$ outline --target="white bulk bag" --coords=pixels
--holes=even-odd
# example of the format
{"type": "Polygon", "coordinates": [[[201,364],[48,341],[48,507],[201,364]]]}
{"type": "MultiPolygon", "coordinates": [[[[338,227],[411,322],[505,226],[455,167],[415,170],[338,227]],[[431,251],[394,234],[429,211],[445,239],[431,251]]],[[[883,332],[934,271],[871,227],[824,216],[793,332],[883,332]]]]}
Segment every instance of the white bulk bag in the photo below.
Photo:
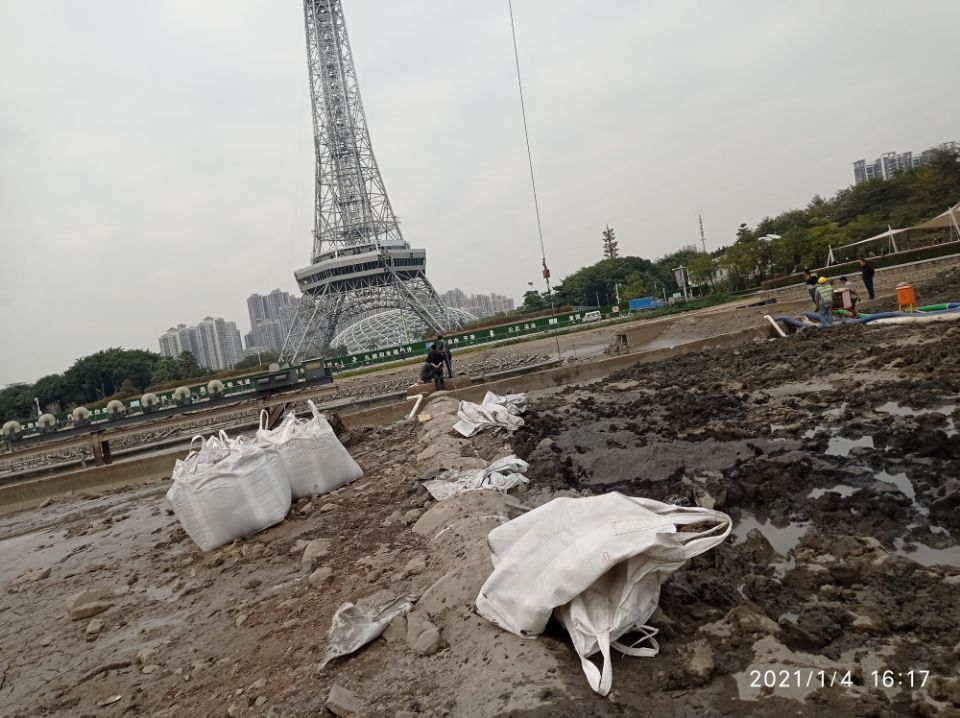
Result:
{"type": "Polygon", "coordinates": [[[207,551],[244,536],[258,532],[284,520],[291,504],[290,487],[276,451],[231,440],[226,455],[214,464],[204,460],[203,451],[189,455],[176,470],[173,485],[165,495],[185,531],[202,550],[207,551]]]}
{"type": "Polygon", "coordinates": [[[274,448],[278,453],[290,484],[293,499],[298,499],[327,493],[363,476],[363,471],[339,441],[331,426],[312,401],[307,401],[314,417],[306,420],[297,419],[291,411],[274,431],[266,429],[265,418],[266,412],[261,413],[261,426],[256,435],[257,446],[274,448]]]}
{"type": "Polygon", "coordinates": [[[610,645],[630,655],[653,656],[659,650],[652,638],[656,631],[645,624],[657,607],[661,583],[687,560],[717,545],[731,532],[731,519],[719,511],[675,506],[648,499],[628,497],[616,492],[593,497],[556,499],[492,530],[488,536],[495,568],[483,586],[475,603],[480,614],[497,625],[521,637],[535,637],[543,631],[553,611],[571,636],[591,688],[605,696],[612,686],[610,645]],[[637,649],[617,643],[620,636],[638,630],[653,645],[637,649]],[[678,526],[709,523],[709,527],[697,532],[679,532],[678,526]],[[602,672],[588,657],[599,651],[602,655],[602,672]]]}

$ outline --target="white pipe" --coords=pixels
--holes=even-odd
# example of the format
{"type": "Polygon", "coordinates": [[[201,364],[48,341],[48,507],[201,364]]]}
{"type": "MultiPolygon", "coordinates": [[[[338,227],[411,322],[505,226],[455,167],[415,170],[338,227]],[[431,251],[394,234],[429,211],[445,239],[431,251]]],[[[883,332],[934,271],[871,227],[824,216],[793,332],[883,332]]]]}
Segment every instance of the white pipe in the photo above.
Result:
{"type": "Polygon", "coordinates": [[[408,417],[409,420],[412,420],[415,416],[421,404],[424,397],[423,392],[417,395],[415,404],[408,417]]]}
{"type": "Polygon", "coordinates": [[[776,321],[772,316],[768,314],[763,314],[764,318],[773,326],[782,338],[786,338],[787,335],[776,321]]]}
{"type": "Polygon", "coordinates": [[[929,316],[923,316],[921,312],[917,317],[893,317],[875,320],[867,323],[867,326],[881,325],[882,324],[888,325],[899,324],[922,323],[942,321],[948,321],[960,319],[960,311],[954,313],[929,316]]]}

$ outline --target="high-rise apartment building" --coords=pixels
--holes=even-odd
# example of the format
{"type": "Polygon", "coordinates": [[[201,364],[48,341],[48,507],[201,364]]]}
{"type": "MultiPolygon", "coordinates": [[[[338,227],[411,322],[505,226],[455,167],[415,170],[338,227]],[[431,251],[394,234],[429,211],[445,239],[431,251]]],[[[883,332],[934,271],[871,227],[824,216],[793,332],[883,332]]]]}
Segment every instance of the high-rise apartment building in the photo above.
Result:
{"type": "Polygon", "coordinates": [[[901,153],[893,152],[887,152],[871,162],[862,159],[854,162],[854,183],[858,184],[873,179],[889,179],[899,173],[922,165],[929,161],[935,150],[956,150],[960,147],[960,143],[951,141],[926,150],[918,155],[910,151],[901,153]]]}
{"type": "Polygon", "coordinates": [[[160,351],[165,356],[176,357],[184,351],[189,351],[201,366],[216,370],[228,368],[234,365],[245,357],[236,323],[219,318],[207,317],[195,326],[189,326],[182,324],[170,329],[159,337],[160,351]]]}
{"type": "Polygon", "coordinates": [[[291,306],[296,307],[298,299],[279,289],[275,289],[267,295],[253,294],[247,299],[248,312],[250,320],[253,344],[248,343],[248,348],[257,347],[271,351],[280,351],[293,318],[296,314],[295,309],[289,320],[285,321],[283,317],[291,306]]]}

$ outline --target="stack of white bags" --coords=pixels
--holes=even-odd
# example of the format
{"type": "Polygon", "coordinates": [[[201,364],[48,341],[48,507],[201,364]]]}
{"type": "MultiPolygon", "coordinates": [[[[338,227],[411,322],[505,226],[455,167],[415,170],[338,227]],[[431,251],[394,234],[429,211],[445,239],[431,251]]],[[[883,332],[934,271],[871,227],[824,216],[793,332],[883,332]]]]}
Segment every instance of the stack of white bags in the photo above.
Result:
{"type": "Polygon", "coordinates": [[[266,429],[266,411],[261,416],[261,425],[254,440],[232,439],[222,432],[203,441],[198,451],[191,450],[185,460],[178,460],[172,476],[173,485],[165,495],[185,531],[202,550],[206,551],[267,528],[284,520],[294,499],[324,494],[363,476],[363,471],[339,441],[330,425],[312,402],[308,402],[313,415],[311,419],[298,419],[291,411],[275,430],[266,429]]]}

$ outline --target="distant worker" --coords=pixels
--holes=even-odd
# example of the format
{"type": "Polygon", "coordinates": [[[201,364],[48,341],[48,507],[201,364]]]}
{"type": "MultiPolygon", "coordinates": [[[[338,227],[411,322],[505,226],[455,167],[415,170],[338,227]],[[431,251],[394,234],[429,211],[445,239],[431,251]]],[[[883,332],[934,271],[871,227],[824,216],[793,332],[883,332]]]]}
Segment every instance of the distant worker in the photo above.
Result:
{"type": "Polygon", "coordinates": [[[859,265],[861,269],[861,276],[870,299],[874,299],[875,295],[873,281],[875,273],[875,269],[864,259],[859,259],[859,265]]]}
{"type": "Polygon", "coordinates": [[[849,286],[847,276],[840,276],[837,289],[843,293],[844,301],[844,308],[848,310],[851,314],[856,315],[856,305],[859,300],[859,297],[856,291],[849,286]]]}
{"type": "Polygon", "coordinates": [[[446,367],[448,378],[453,378],[452,369],[452,359],[449,344],[443,337],[442,335],[437,335],[436,341],[434,344],[434,348],[438,349],[442,354],[444,358],[444,363],[446,367]]]}
{"type": "Polygon", "coordinates": [[[833,286],[828,282],[827,278],[821,276],[818,280],[818,290],[819,304],[818,313],[821,317],[823,326],[831,325],[833,320],[833,286]]]}
{"type": "Polygon", "coordinates": [[[815,306],[818,305],[818,290],[817,292],[818,277],[816,273],[809,270],[804,270],[803,275],[804,282],[810,295],[811,299],[815,306]]]}
{"type": "Polygon", "coordinates": [[[444,355],[440,350],[437,343],[434,343],[427,356],[425,369],[426,381],[434,381],[437,389],[444,389],[443,372],[443,367],[445,359],[444,355]]]}

